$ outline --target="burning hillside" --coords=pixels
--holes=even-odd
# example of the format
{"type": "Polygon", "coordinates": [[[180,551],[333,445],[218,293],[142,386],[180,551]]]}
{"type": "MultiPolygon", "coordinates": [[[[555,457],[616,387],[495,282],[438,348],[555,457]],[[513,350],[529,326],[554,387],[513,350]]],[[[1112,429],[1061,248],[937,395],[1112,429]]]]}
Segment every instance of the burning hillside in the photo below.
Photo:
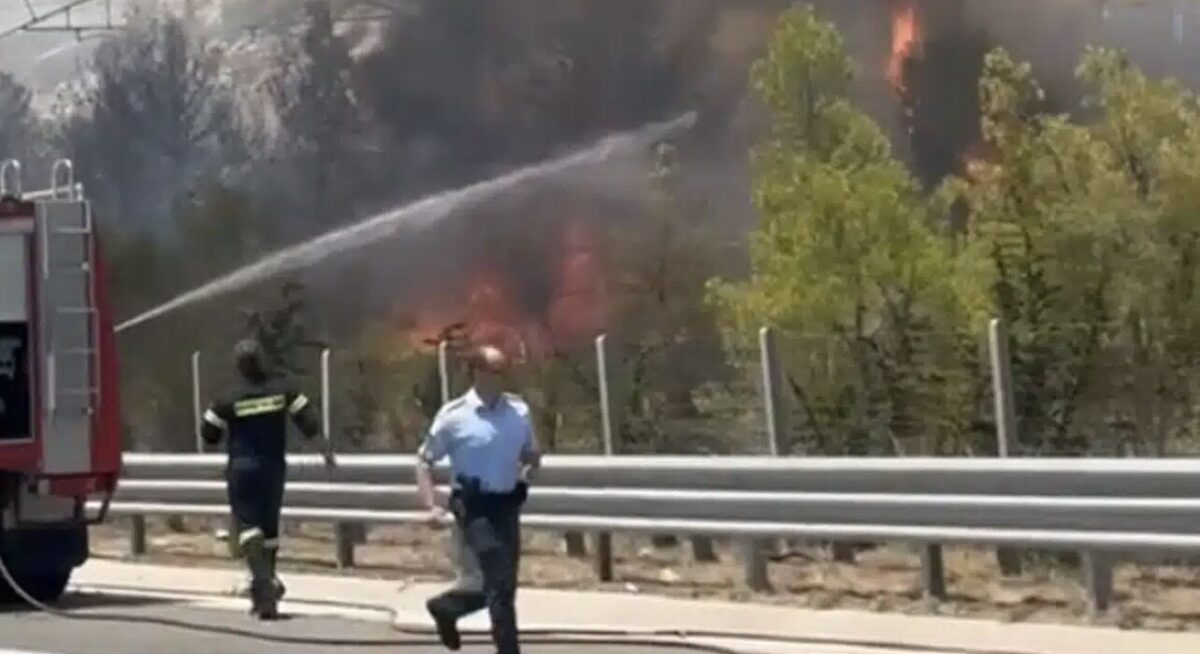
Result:
{"type": "Polygon", "coordinates": [[[419,299],[424,304],[404,327],[406,340],[415,347],[429,347],[448,326],[461,323],[470,342],[496,344],[518,359],[543,357],[557,349],[583,345],[603,330],[608,318],[608,304],[605,279],[592,227],[577,221],[564,228],[557,244],[549,251],[540,253],[539,260],[503,263],[482,262],[462,282],[419,299]],[[527,283],[523,285],[519,268],[530,267],[537,268],[531,274],[549,281],[547,294],[527,283]]]}

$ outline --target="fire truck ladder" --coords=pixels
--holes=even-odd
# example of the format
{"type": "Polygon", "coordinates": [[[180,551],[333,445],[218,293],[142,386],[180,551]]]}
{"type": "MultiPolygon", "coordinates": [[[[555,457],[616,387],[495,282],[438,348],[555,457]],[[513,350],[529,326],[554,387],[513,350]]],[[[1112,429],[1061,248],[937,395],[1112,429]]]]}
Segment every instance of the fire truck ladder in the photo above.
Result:
{"type": "Polygon", "coordinates": [[[91,418],[97,410],[100,392],[98,337],[100,333],[94,282],[94,226],[90,208],[81,196],[80,187],[74,183],[72,164],[65,159],[55,163],[52,190],[43,205],[42,250],[41,259],[45,307],[49,318],[45,327],[45,352],[47,359],[46,401],[45,408],[55,439],[60,445],[55,454],[61,463],[59,472],[86,471],[90,458],[90,447],[79,447],[91,441],[91,418]],[[64,171],[67,181],[65,185],[58,185],[64,171]]]}

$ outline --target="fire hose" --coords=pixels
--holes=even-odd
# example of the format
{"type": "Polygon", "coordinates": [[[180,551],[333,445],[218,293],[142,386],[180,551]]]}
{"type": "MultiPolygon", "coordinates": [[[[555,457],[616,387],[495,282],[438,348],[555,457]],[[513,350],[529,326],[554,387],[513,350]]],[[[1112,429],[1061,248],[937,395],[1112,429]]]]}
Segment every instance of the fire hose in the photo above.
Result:
{"type": "MultiPolygon", "coordinates": [[[[922,646],[877,640],[811,637],[797,637],[718,631],[671,629],[644,629],[630,630],[593,628],[521,629],[521,643],[531,645],[552,645],[595,646],[614,645],[647,647],[717,654],[746,654],[743,649],[697,641],[697,639],[750,641],[793,645],[874,648],[930,654],[1022,654],[1014,651],[922,646]]],[[[0,576],[17,595],[33,609],[61,619],[90,622],[110,622],[156,626],[215,635],[228,636],[284,645],[343,648],[428,647],[437,642],[414,634],[393,638],[325,638],[279,635],[242,628],[198,623],[173,618],[115,613],[94,612],[83,614],[52,607],[34,597],[18,583],[4,559],[0,555],[0,576]]],[[[377,610],[388,614],[394,622],[398,615],[394,608],[375,605],[353,605],[341,602],[320,602],[328,606],[377,610]]],[[[464,636],[463,645],[491,644],[490,638],[478,636],[464,636]]]]}

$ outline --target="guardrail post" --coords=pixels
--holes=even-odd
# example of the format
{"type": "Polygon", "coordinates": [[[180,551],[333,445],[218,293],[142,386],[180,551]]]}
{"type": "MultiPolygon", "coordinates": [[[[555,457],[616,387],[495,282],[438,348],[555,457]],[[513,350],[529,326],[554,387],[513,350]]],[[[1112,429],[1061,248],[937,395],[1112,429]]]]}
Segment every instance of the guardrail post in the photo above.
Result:
{"type": "Polygon", "coordinates": [[[131,555],[136,556],[140,556],[145,554],[147,550],[146,533],[146,521],[144,516],[140,515],[133,515],[131,521],[130,548],[131,555]]]}
{"type": "MultiPolygon", "coordinates": [[[[770,327],[762,327],[759,332],[759,345],[763,406],[769,456],[780,456],[780,437],[785,433],[785,425],[781,394],[782,375],[774,332],[770,327]]],[[[754,539],[741,544],[746,582],[751,589],[762,591],[769,590],[770,586],[767,563],[767,554],[772,545],[772,540],[754,539]]]]}
{"type": "Polygon", "coordinates": [[[921,556],[923,589],[926,600],[945,600],[947,596],[944,572],[944,566],[943,551],[941,545],[922,545],[921,556]]]}
{"type": "MultiPolygon", "coordinates": [[[[610,386],[611,380],[609,373],[609,350],[607,344],[607,335],[600,335],[595,340],[595,350],[601,419],[602,448],[605,456],[612,456],[615,451],[615,404],[613,400],[610,386]]],[[[613,581],[612,542],[610,533],[598,533],[595,537],[595,568],[598,579],[603,582],[613,581]]]]}
{"type": "MultiPolygon", "coordinates": [[[[1008,349],[1009,339],[1004,323],[999,319],[992,319],[989,324],[988,338],[993,386],[998,457],[1005,458],[1014,455],[1017,451],[1016,417],[1010,354],[1008,349]]],[[[1019,552],[1011,548],[1000,547],[997,551],[997,561],[1003,576],[1011,577],[1021,575],[1021,564],[1019,552]]]]}
{"type": "Polygon", "coordinates": [[[770,541],[764,541],[760,539],[748,539],[740,543],[745,570],[745,581],[748,587],[753,590],[766,592],[771,589],[767,565],[767,552],[765,548],[770,545],[770,541]]]}
{"type": "Polygon", "coordinates": [[[340,569],[352,568],[355,564],[356,529],[358,525],[353,523],[337,522],[335,526],[336,565],[340,569]]]}
{"type": "Polygon", "coordinates": [[[1089,614],[1092,619],[1096,619],[1104,615],[1108,610],[1113,592],[1113,570],[1111,557],[1106,553],[1093,551],[1083,552],[1083,568],[1087,590],[1089,614]]]}
{"type": "Polygon", "coordinates": [[[231,513],[226,517],[227,527],[227,551],[231,559],[236,559],[241,557],[240,537],[241,530],[241,526],[235,516],[231,513]]]}
{"type": "Polygon", "coordinates": [[[585,537],[582,533],[576,532],[568,532],[564,535],[564,539],[566,550],[566,554],[572,558],[583,558],[587,556],[587,549],[585,537]]]}

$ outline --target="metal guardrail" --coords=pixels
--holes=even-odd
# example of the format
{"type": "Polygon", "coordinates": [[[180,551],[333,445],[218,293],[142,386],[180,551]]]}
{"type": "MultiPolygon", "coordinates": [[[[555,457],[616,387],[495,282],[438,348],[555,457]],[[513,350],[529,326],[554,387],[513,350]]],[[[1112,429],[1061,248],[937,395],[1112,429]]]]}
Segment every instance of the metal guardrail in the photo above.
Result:
{"type": "MultiPolygon", "coordinates": [[[[945,594],[940,547],[951,543],[1083,551],[1093,608],[1103,611],[1111,594],[1111,563],[1121,555],[1200,553],[1200,499],[1196,495],[1200,466],[1197,460],[1084,459],[901,459],[631,456],[548,456],[526,507],[526,526],[561,531],[699,534],[732,537],[753,542],[785,537],[855,542],[904,542],[922,545],[926,591],[937,597],[945,594]]],[[[393,455],[343,455],[335,472],[328,473],[317,456],[290,456],[286,517],[294,520],[384,524],[417,522],[424,517],[416,498],[414,457],[393,455]]],[[[129,454],[125,455],[125,476],[111,509],[117,515],[226,515],[223,455],[129,454]]],[[[747,546],[747,580],[761,574],[761,553],[747,546]]]]}
{"type": "MultiPolygon", "coordinates": [[[[1007,458],[853,458],[714,456],[635,456],[547,455],[538,477],[539,487],[564,486],[575,488],[645,488],[806,492],[835,492],[1130,497],[1195,497],[1200,486],[1200,459],[1007,458]]],[[[330,478],[319,455],[289,455],[289,480],[387,484],[410,483],[414,480],[416,457],[408,455],[343,454],[338,456],[338,467],[330,478]]],[[[223,480],[225,455],[126,453],[123,458],[125,479],[223,480]]]]}

